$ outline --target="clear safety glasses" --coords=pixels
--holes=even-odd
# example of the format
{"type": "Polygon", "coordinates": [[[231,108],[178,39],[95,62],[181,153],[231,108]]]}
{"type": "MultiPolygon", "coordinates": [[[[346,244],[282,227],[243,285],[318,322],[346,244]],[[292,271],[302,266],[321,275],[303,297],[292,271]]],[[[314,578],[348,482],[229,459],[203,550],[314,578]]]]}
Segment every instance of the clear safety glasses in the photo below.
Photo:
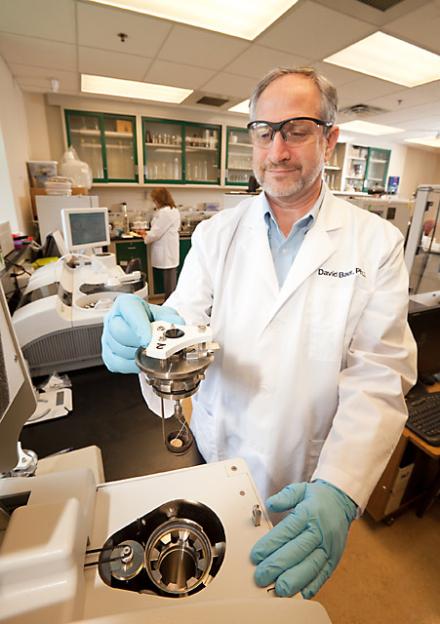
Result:
{"type": "Polygon", "coordinates": [[[261,147],[269,147],[273,139],[276,132],[279,131],[286,144],[296,146],[306,144],[314,140],[318,134],[320,127],[327,129],[332,127],[332,122],[322,120],[310,117],[293,117],[277,123],[265,121],[252,121],[247,126],[252,144],[261,147]]]}

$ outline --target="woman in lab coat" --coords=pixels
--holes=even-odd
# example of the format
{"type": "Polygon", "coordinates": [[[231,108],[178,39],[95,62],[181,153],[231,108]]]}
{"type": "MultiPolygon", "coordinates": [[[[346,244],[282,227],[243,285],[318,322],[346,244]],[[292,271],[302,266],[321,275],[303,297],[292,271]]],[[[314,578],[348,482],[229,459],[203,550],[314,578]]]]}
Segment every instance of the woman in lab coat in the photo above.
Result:
{"type": "Polygon", "coordinates": [[[155,210],[150,229],[144,238],[145,244],[152,244],[151,255],[151,259],[153,268],[160,269],[163,275],[165,298],[166,300],[176,287],[177,277],[177,268],[179,264],[179,231],[181,222],[179,209],[177,209],[171,193],[165,188],[161,187],[153,190],[151,193],[151,198],[155,206],[155,210]]]}

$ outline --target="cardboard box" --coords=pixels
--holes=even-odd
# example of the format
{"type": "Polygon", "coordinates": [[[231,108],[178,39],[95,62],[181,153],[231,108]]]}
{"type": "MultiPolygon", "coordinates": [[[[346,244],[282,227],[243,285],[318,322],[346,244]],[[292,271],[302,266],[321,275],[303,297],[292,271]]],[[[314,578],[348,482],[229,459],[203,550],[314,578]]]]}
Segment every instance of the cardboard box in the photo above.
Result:
{"type": "Polygon", "coordinates": [[[400,505],[408,484],[414,468],[414,463],[409,464],[398,469],[385,510],[384,515],[389,515],[398,509],[400,505]]]}
{"type": "Polygon", "coordinates": [[[2,251],[3,257],[7,256],[10,252],[14,250],[14,244],[11,230],[9,221],[0,222],[0,246],[2,251]]]}
{"type": "Polygon", "coordinates": [[[31,187],[44,188],[44,184],[46,180],[57,175],[57,161],[28,161],[27,165],[30,183],[31,187]]]}
{"type": "Polygon", "coordinates": [[[130,121],[126,120],[116,120],[116,131],[119,132],[128,134],[132,135],[133,132],[132,128],[132,124],[130,121]]]}

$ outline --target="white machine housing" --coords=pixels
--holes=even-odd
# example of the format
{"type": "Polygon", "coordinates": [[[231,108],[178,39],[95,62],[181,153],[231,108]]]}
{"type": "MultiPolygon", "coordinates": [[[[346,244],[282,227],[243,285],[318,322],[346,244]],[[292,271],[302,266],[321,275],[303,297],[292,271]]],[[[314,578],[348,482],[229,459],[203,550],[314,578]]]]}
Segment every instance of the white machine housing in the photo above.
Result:
{"type": "Polygon", "coordinates": [[[158,474],[105,483],[101,453],[96,446],[47,457],[39,462],[33,478],[10,476],[17,473],[17,446],[21,428],[35,408],[35,395],[12,324],[3,291],[0,284],[0,471],[0,557],[0,621],[6,624],[26,624],[88,622],[102,623],[147,622],[151,624],[200,621],[241,623],[247,614],[255,624],[266,624],[268,615],[281,624],[330,624],[325,612],[318,603],[299,599],[283,600],[274,597],[274,592],[258,588],[253,580],[254,569],[249,559],[249,551],[257,539],[264,535],[271,525],[244,461],[235,459],[158,474]],[[131,536],[138,555],[133,568],[122,559],[121,542],[131,536]],[[156,577],[158,571],[164,582],[134,585],[130,581],[156,577]],[[190,543],[189,538],[197,529],[200,540],[190,543]],[[184,565],[186,554],[192,559],[193,567],[184,565]],[[197,507],[197,517],[191,520],[189,511],[197,507]],[[152,568],[154,560],[166,566],[152,568]],[[163,546],[162,557],[155,555],[163,546]],[[153,516],[160,524],[151,524],[153,516]]]}
{"type": "Polygon", "coordinates": [[[59,372],[102,364],[100,339],[102,332],[103,318],[117,296],[122,293],[133,293],[143,298],[148,296],[148,288],[144,277],[138,270],[127,275],[116,263],[114,253],[88,256],[68,255],[53,263],[39,269],[32,275],[26,288],[20,305],[13,315],[13,323],[20,344],[33,376],[50,374],[55,370],[59,372]]]}
{"type": "Polygon", "coordinates": [[[331,624],[325,611],[319,603],[294,599],[278,599],[272,591],[257,587],[253,580],[254,568],[249,559],[249,551],[253,545],[271,526],[245,463],[240,459],[226,461],[142,477],[96,485],[92,470],[76,469],[41,475],[31,479],[19,478],[0,481],[0,496],[23,494],[28,503],[15,510],[10,518],[0,550],[0,618],[2,622],[18,622],[22,624],[83,622],[146,622],[153,623],[203,621],[227,621],[214,618],[219,606],[224,617],[229,612],[228,622],[242,622],[244,612],[256,623],[266,621],[268,611],[279,623],[314,624],[331,624]],[[94,553],[87,555],[85,550],[100,549],[111,534],[157,507],[173,499],[197,501],[209,507],[220,518],[225,534],[225,557],[217,574],[205,588],[190,596],[178,598],[140,593],[109,587],[101,579],[96,565],[88,565],[98,558],[94,553]],[[256,527],[252,519],[255,504],[263,510],[260,525],[256,527]]]}

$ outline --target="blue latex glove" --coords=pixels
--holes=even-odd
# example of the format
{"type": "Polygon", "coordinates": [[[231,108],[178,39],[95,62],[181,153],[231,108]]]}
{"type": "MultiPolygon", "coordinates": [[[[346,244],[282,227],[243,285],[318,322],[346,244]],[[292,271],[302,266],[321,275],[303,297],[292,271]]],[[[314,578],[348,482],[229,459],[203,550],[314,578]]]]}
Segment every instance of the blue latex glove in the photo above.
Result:
{"type": "Polygon", "coordinates": [[[140,346],[145,347],[149,344],[152,334],[150,322],[159,320],[177,324],[184,324],[184,320],[172,308],[150,304],[136,295],[128,294],[121,294],[115,301],[110,311],[104,319],[104,328],[101,341],[102,347],[102,357],[105,364],[111,372],[128,373],[140,373],[135,361],[135,353],[140,346]]]}
{"type": "Polygon", "coordinates": [[[318,480],[311,483],[295,483],[288,486],[267,500],[266,504],[268,509],[273,512],[291,511],[290,513],[256,543],[251,552],[252,562],[257,565],[255,572],[255,580],[258,585],[264,587],[275,582],[275,593],[280,596],[291,596],[301,591],[304,598],[312,598],[332,573],[340,559],[343,552],[349,528],[357,513],[357,505],[339,489],[324,481],[318,480]]]}

